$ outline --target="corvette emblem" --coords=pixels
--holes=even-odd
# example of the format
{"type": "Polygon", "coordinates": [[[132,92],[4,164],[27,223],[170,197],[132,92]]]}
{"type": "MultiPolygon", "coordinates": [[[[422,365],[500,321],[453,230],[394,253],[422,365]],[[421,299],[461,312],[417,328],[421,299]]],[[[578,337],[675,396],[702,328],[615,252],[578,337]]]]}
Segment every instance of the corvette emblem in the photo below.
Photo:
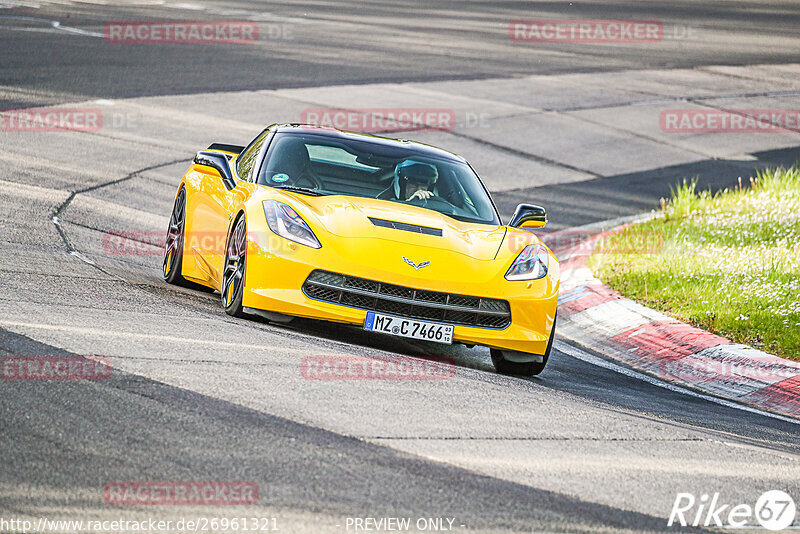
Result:
{"type": "Polygon", "coordinates": [[[415,270],[418,270],[429,265],[430,265],[431,261],[424,261],[417,264],[412,261],[404,256],[403,255],[403,260],[409,265],[415,268],[415,270]]]}

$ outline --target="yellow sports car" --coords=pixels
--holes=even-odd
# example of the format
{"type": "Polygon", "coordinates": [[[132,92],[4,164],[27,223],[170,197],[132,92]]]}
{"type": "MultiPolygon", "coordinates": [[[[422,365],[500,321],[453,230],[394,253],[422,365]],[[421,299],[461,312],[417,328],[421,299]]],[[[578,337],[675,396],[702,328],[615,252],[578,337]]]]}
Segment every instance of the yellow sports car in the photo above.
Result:
{"type": "Polygon", "coordinates": [[[358,325],[375,332],[440,343],[488,346],[499,373],[538,375],[546,365],[553,341],[559,283],[559,265],[553,253],[528,228],[541,228],[546,222],[545,209],[521,203],[509,223],[504,226],[486,189],[469,164],[457,155],[423,144],[304,125],[286,124],[269,126],[246,147],[216,144],[198,153],[178,186],[166,242],[163,271],[166,282],[187,286],[201,285],[220,291],[225,312],[233,316],[258,315],[279,323],[296,316],[358,325]]]}

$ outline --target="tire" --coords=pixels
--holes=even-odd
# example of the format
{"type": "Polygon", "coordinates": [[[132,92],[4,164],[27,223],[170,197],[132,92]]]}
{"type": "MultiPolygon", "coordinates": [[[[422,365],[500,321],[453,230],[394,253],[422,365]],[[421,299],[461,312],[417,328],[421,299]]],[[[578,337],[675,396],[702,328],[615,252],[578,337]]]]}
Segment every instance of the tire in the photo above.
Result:
{"type": "Polygon", "coordinates": [[[195,287],[197,285],[185,279],[181,274],[182,270],[184,239],[184,234],[186,218],[186,189],[182,187],[175,201],[165,242],[164,258],[162,264],[162,273],[165,281],[171,284],[186,287],[195,287]]]}
{"type": "Polygon", "coordinates": [[[242,318],[246,316],[242,305],[244,289],[247,245],[247,239],[246,218],[242,212],[233,224],[226,245],[226,250],[221,291],[222,304],[227,314],[236,317],[242,318]]]}
{"type": "Polygon", "coordinates": [[[549,359],[555,334],[556,325],[556,321],[554,320],[546,349],[541,363],[535,362],[520,363],[507,360],[503,357],[503,351],[498,349],[490,349],[492,361],[497,372],[504,375],[533,376],[539,375],[544,369],[549,359]]]}

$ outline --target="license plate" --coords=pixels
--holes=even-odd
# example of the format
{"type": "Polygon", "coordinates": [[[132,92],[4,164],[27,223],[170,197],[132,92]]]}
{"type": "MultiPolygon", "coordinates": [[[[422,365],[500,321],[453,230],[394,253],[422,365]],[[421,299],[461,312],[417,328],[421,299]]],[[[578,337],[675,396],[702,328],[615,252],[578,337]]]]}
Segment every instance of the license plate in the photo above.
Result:
{"type": "Polygon", "coordinates": [[[409,338],[448,344],[453,344],[453,325],[402,318],[368,311],[363,329],[371,331],[409,338]]]}

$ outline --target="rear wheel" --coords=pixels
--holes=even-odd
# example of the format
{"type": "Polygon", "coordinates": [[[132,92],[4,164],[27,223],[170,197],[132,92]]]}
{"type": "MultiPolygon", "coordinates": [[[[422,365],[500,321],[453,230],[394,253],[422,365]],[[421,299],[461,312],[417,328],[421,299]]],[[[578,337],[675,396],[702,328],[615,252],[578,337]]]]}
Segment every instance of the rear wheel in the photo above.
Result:
{"type": "Polygon", "coordinates": [[[186,220],[186,191],[183,187],[176,198],[170,219],[168,231],[166,237],[162,271],[165,281],[171,284],[187,287],[193,287],[196,285],[184,279],[181,273],[182,268],[185,224],[186,220]]]}
{"type": "Polygon", "coordinates": [[[227,314],[237,317],[245,317],[242,304],[244,288],[247,244],[247,234],[245,217],[243,213],[235,222],[228,238],[223,275],[221,292],[223,305],[227,314]]]}
{"type": "Polygon", "coordinates": [[[554,320],[545,353],[542,356],[542,362],[527,362],[523,363],[510,361],[503,356],[504,351],[497,349],[491,349],[491,357],[496,371],[500,374],[508,375],[531,376],[539,375],[544,369],[548,361],[554,339],[556,323],[554,320]]]}

